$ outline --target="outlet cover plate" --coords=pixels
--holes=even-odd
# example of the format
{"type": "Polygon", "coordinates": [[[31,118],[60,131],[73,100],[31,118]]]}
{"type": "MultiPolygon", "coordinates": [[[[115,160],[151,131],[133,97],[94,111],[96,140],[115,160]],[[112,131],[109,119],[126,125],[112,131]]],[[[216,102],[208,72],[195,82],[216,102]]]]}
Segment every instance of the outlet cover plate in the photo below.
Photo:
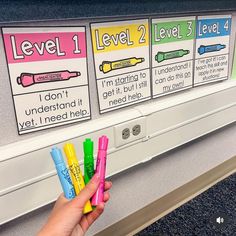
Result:
{"type": "Polygon", "coordinates": [[[115,144],[116,147],[122,146],[134,141],[137,140],[144,138],[146,135],[146,118],[144,117],[136,119],[135,119],[125,122],[115,126],[114,128],[115,144]],[[132,134],[132,128],[136,125],[140,125],[141,127],[141,132],[137,135],[136,136],[132,134]],[[122,138],[122,131],[127,128],[130,129],[130,134],[129,138],[125,139],[122,138]]]}

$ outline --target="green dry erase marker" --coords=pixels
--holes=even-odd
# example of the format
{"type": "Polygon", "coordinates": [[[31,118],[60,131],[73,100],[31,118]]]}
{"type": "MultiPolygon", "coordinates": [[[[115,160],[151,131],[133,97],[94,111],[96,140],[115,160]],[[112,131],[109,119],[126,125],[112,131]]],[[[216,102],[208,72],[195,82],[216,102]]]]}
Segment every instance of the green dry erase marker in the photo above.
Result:
{"type": "Polygon", "coordinates": [[[158,52],[155,57],[155,60],[159,63],[165,60],[173,59],[175,58],[179,58],[184,56],[190,53],[190,52],[191,51],[187,50],[179,49],[181,50],[177,50],[165,52],[158,52]]]}
{"type": "Polygon", "coordinates": [[[85,184],[87,184],[93,176],[94,174],[94,165],[93,148],[93,142],[92,140],[88,138],[83,142],[84,154],[84,176],[85,184]]]}

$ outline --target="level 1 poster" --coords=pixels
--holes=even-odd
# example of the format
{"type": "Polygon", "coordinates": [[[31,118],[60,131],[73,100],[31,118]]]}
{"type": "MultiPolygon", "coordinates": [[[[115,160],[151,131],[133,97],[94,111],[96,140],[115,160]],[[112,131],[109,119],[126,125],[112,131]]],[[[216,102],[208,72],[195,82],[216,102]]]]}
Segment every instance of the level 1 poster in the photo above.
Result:
{"type": "Polygon", "coordinates": [[[90,107],[87,68],[87,61],[86,42],[85,27],[39,27],[35,28],[31,27],[19,27],[15,28],[3,28],[3,36],[6,55],[8,66],[17,122],[18,132],[21,134],[80,121],[90,119],[90,107]]]}

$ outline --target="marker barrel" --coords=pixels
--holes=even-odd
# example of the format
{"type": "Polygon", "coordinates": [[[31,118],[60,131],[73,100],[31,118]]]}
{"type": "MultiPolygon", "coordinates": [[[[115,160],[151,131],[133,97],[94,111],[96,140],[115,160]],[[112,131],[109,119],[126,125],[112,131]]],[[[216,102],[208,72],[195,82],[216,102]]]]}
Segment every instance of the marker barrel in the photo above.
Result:
{"type": "Polygon", "coordinates": [[[103,61],[101,65],[99,66],[99,70],[103,72],[103,73],[107,73],[113,70],[125,68],[133,66],[135,66],[140,63],[144,62],[145,60],[144,58],[140,58],[132,57],[133,58],[128,58],[120,60],[114,61],[103,61]]]}
{"type": "Polygon", "coordinates": [[[155,60],[159,63],[163,61],[173,59],[182,57],[190,53],[190,51],[188,50],[178,49],[180,50],[176,50],[167,52],[158,52],[155,57],[155,60]]]}
{"type": "Polygon", "coordinates": [[[211,45],[201,45],[198,49],[198,53],[201,55],[206,53],[215,52],[219,51],[227,47],[225,46],[227,45],[219,44],[215,44],[211,45]]]}
{"type": "Polygon", "coordinates": [[[87,139],[83,142],[84,156],[84,178],[85,184],[89,184],[88,183],[93,176],[94,174],[94,165],[93,148],[93,141],[91,139],[87,139]]]}
{"type": "Polygon", "coordinates": [[[100,178],[100,183],[98,188],[92,198],[92,204],[93,206],[97,206],[99,203],[104,202],[104,189],[105,183],[106,165],[107,150],[108,144],[108,138],[105,136],[101,136],[99,139],[98,153],[97,157],[96,168],[96,174],[98,174],[100,178]]]}
{"type": "MultiPolygon", "coordinates": [[[[67,159],[72,178],[72,182],[74,186],[76,194],[77,196],[80,192],[85,186],[84,180],[82,175],[81,171],[76,155],[74,145],[70,143],[67,143],[64,147],[64,151],[66,155],[67,159]]],[[[92,207],[90,201],[88,201],[85,206],[83,211],[85,214],[90,212],[92,211],[92,207]]]]}
{"type": "Polygon", "coordinates": [[[60,182],[64,193],[64,196],[68,199],[73,199],[75,196],[75,192],[70,176],[67,168],[64,161],[61,150],[55,147],[51,151],[51,155],[55,164],[55,165],[60,182]]]}
{"type": "Polygon", "coordinates": [[[29,73],[20,73],[22,74],[18,77],[17,78],[17,82],[18,84],[24,86],[22,87],[27,87],[32,85],[36,83],[43,83],[57,81],[69,80],[71,78],[76,77],[81,75],[81,73],[79,72],[70,72],[66,70],[64,71],[60,71],[44,73],[35,74],[29,73]]]}

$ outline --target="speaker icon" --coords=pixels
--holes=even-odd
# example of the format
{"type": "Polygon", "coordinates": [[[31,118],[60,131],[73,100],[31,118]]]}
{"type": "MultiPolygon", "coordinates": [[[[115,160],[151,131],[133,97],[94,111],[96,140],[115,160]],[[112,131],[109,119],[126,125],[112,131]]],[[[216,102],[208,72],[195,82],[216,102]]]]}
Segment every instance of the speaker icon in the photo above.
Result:
{"type": "Polygon", "coordinates": [[[229,217],[223,212],[219,212],[214,214],[211,216],[211,221],[213,225],[217,228],[222,228],[226,226],[229,220],[229,217]]]}
{"type": "Polygon", "coordinates": [[[216,222],[219,224],[224,223],[224,218],[222,217],[218,217],[217,219],[216,217],[216,222]]]}

